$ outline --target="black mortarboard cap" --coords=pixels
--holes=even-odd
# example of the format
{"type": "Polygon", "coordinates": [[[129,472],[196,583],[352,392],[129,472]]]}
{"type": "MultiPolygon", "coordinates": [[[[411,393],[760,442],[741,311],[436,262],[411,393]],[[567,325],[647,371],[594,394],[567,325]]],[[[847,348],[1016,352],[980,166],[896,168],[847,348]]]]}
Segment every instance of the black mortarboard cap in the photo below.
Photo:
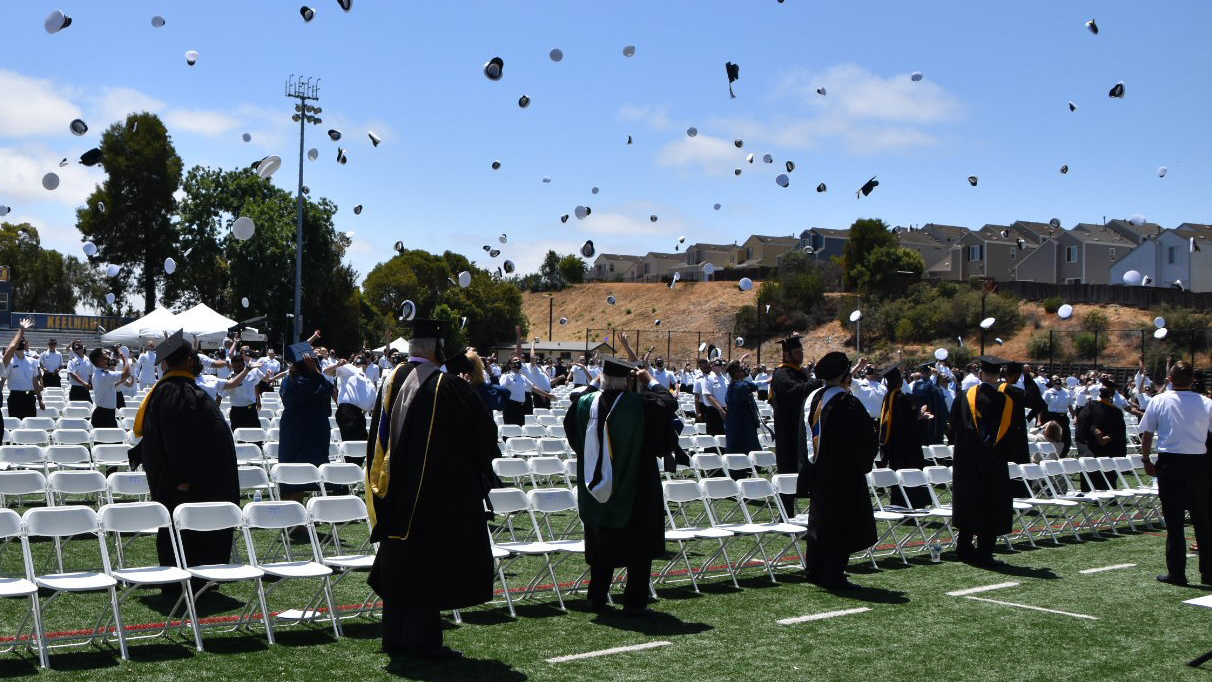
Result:
{"type": "Polygon", "coordinates": [[[735,95],[732,88],[732,84],[739,79],[739,65],[730,62],[726,62],[726,72],[728,77],[730,97],[735,99],[735,95]]]}
{"type": "Polygon", "coordinates": [[[797,336],[793,336],[776,342],[782,347],[784,351],[790,351],[798,348],[802,348],[801,338],[797,336]]]}
{"type": "Polygon", "coordinates": [[[603,365],[603,372],[606,376],[619,377],[628,377],[637,368],[634,364],[615,358],[611,357],[605,359],[603,365]]]}
{"type": "Polygon", "coordinates": [[[880,378],[885,378],[895,372],[899,374],[900,366],[900,361],[894,361],[878,369],[880,378]]]}
{"type": "Polygon", "coordinates": [[[876,178],[878,176],[874,176],[869,180],[860,188],[856,194],[856,199],[859,195],[863,196],[867,196],[880,184],[876,178]]]}
{"type": "Polygon", "coordinates": [[[1004,361],[1004,366],[1007,372],[1011,374],[1018,374],[1023,371],[1024,363],[1017,361],[1004,361]]]}
{"type": "Polygon", "coordinates": [[[98,148],[92,148],[81,155],[80,159],[80,163],[86,166],[90,167],[94,166],[102,161],[102,151],[98,148]]]}
{"type": "Polygon", "coordinates": [[[192,346],[184,337],[183,330],[179,329],[167,337],[164,342],[160,344],[156,350],[161,361],[173,365],[179,364],[184,360],[186,356],[192,354],[193,350],[192,346]]]}
{"type": "Polygon", "coordinates": [[[1122,81],[1115,85],[1111,88],[1108,94],[1110,98],[1118,98],[1122,99],[1124,97],[1125,91],[1124,85],[1122,81]]]}
{"type": "Polygon", "coordinates": [[[433,338],[443,338],[449,333],[451,326],[451,322],[444,320],[418,319],[414,319],[412,323],[414,339],[433,338]]]}
{"type": "Polygon", "coordinates": [[[814,372],[819,379],[824,380],[831,380],[839,378],[849,371],[850,366],[850,362],[846,355],[838,351],[833,351],[824,355],[814,366],[814,372]]]}
{"type": "Polygon", "coordinates": [[[464,352],[446,359],[445,366],[448,373],[453,374],[470,374],[473,370],[473,364],[464,352]]]}
{"type": "Polygon", "coordinates": [[[290,345],[286,348],[286,360],[291,363],[303,362],[305,354],[314,356],[314,349],[309,342],[304,341],[290,345]]]}
{"type": "Polygon", "coordinates": [[[1006,364],[1005,360],[999,357],[990,355],[976,357],[976,360],[980,363],[981,371],[985,372],[994,373],[999,371],[1006,364]]]}

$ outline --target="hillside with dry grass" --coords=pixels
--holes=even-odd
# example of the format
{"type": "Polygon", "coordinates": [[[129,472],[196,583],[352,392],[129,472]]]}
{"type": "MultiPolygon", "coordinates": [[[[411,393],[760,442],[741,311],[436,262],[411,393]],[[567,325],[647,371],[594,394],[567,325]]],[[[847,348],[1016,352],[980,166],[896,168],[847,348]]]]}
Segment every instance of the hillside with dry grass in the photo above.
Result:
{"type": "MultiPolygon", "coordinates": [[[[638,347],[656,346],[656,352],[681,362],[694,357],[700,341],[729,349],[734,359],[754,348],[735,349],[733,326],[736,309],[755,301],[757,287],[744,293],[732,282],[707,282],[703,283],[679,283],[673,290],[662,284],[598,283],[577,285],[551,295],[554,304],[549,303],[549,294],[523,293],[523,304],[533,337],[547,338],[549,304],[553,319],[552,338],[558,341],[586,341],[602,341],[617,342],[614,330],[626,331],[638,347]],[[613,294],[617,302],[612,306],[606,301],[613,294]],[[567,318],[567,325],[559,324],[560,317],[567,318]]],[[[1002,347],[994,343],[995,332],[987,336],[989,352],[1012,358],[1027,359],[1027,340],[1039,330],[1081,331],[1081,321],[1089,311],[1098,309],[1108,317],[1111,330],[1153,330],[1153,312],[1120,306],[1076,305],[1073,317],[1067,321],[1046,313],[1038,303],[1023,302],[1020,308],[1027,323],[1015,335],[1004,337],[1002,347]]],[[[803,332],[806,357],[813,358],[840,348],[853,353],[853,330],[833,321],[803,332]]],[[[1140,334],[1112,332],[1109,346],[1099,360],[1103,365],[1134,366],[1140,343],[1140,334]]],[[[762,348],[762,362],[778,362],[779,347],[770,340],[762,348]]],[[[934,348],[921,344],[912,344],[903,348],[907,355],[928,355],[934,348]]],[[[980,345],[975,335],[964,340],[971,348],[980,345]]]]}

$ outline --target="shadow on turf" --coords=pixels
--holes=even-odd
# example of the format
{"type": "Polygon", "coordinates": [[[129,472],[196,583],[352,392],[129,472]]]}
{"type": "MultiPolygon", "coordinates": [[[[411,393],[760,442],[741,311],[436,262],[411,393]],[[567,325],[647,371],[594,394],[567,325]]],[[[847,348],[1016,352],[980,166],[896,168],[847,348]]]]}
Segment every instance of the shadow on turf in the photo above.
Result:
{"type": "Polygon", "coordinates": [[[596,624],[638,633],[650,636],[673,636],[698,634],[714,628],[706,623],[686,622],[671,614],[655,610],[643,617],[627,617],[619,610],[615,609],[598,614],[592,621],[596,624]]]}
{"type": "Polygon", "coordinates": [[[528,679],[527,675],[498,660],[465,658],[451,661],[414,661],[401,665],[399,669],[386,670],[387,674],[406,679],[439,682],[448,682],[492,680],[494,682],[522,682],[528,679]]]}

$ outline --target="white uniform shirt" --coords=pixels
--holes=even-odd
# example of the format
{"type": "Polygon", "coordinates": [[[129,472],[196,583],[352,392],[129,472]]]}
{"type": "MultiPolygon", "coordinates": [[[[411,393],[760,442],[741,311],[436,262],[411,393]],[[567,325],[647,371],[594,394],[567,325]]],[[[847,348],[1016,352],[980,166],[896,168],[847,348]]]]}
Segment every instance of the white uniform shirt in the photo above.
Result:
{"type": "Polygon", "coordinates": [[[970,373],[965,375],[965,376],[961,383],[961,391],[966,393],[968,389],[981,383],[979,376],[974,373],[970,373]]]}
{"type": "Polygon", "coordinates": [[[663,369],[653,369],[651,372],[652,379],[658,384],[672,391],[677,386],[677,380],[674,372],[663,369]]]}
{"type": "MultiPolygon", "coordinates": [[[[954,383],[949,382],[946,387],[942,387],[941,389],[944,395],[944,398],[948,414],[950,414],[956,395],[955,389],[953,388],[954,383]]],[[[935,415],[936,419],[941,417],[939,415],[935,415]]]]}
{"type": "Polygon", "coordinates": [[[769,390],[769,386],[772,379],[771,375],[766,372],[761,372],[754,376],[752,380],[757,386],[759,390],[769,390]]]}
{"type": "Polygon", "coordinates": [[[1145,411],[1152,399],[1152,396],[1142,391],[1143,392],[1138,393],[1136,397],[1138,407],[1141,411],[1145,411]]]}
{"type": "Polygon", "coordinates": [[[122,375],[122,370],[118,369],[110,370],[94,368],[91,379],[93,386],[93,397],[96,407],[110,409],[116,409],[116,399],[117,385],[122,375]]]}
{"type": "Polygon", "coordinates": [[[136,378],[141,384],[148,385],[155,383],[156,379],[157,362],[157,353],[153,350],[145,350],[137,359],[134,366],[134,373],[136,378]]]}
{"type": "Polygon", "coordinates": [[[272,358],[266,357],[262,364],[261,368],[265,377],[268,378],[273,377],[281,371],[281,362],[275,357],[272,358]]]}
{"type": "Polygon", "coordinates": [[[41,354],[39,361],[40,366],[45,370],[52,373],[56,373],[63,365],[63,354],[58,351],[51,351],[49,350],[41,354]]]}
{"type": "Polygon", "coordinates": [[[574,386],[584,386],[588,384],[591,378],[586,369],[575,366],[571,370],[571,377],[574,386]]]}
{"type": "Polygon", "coordinates": [[[887,393],[887,388],[880,381],[863,378],[853,381],[851,387],[851,393],[858,398],[872,419],[879,419],[884,398],[887,393]]]}
{"type": "Polygon", "coordinates": [[[16,391],[34,391],[34,378],[41,375],[34,358],[25,352],[17,350],[12,357],[8,371],[8,389],[16,391]]]}
{"type": "Polygon", "coordinates": [[[1054,386],[1046,390],[1041,394],[1046,406],[1047,411],[1054,413],[1067,415],[1072,398],[1068,390],[1054,386]]]}
{"type": "Polygon", "coordinates": [[[69,375],[69,381],[71,386],[86,386],[76,379],[76,374],[87,381],[90,380],[94,369],[90,361],[86,357],[74,355],[68,362],[67,367],[69,375]]]}
{"type": "Polygon", "coordinates": [[[516,373],[512,371],[503,375],[499,384],[509,391],[510,395],[509,399],[514,402],[524,403],[526,395],[533,386],[532,382],[524,375],[520,373],[516,373]]]}
{"type": "Polygon", "coordinates": [[[245,407],[256,404],[257,400],[256,385],[263,376],[263,370],[259,368],[252,368],[248,372],[243,381],[240,385],[233,388],[223,390],[224,395],[230,398],[232,407],[245,407]]]}
{"type": "Polygon", "coordinates": [[[213,400],[217,400],[221,388],[221,384],[226,382],[220,381],[216,376],[203,373],[198,375],[196,379],[196,384],[213,400]]]}
{"type": "Polygon", "coordinates": [[[521,373],[530,381],[532,386],[544,391],[550,392],[551,386],[550,379],[542,367],[534,363],[522,363],[521,373]]]}
{"type": "Polygon", "coordinates": [[[730,381],[726,375],[712,373],[704,380],[705,387],[720,405],[726,407],[727,391],[730,381]]]}
{"type": "Polygon", "coordinates": [[[371,383],[363,370],[351,364],[337,366],[336,373],[339,385],[338,392],[338,404],[350,404],[361,409],[366,409],[367,403],[373,407],[375,399],[373,382],[371,383]]]}
{"type": "Polygon", "coordinates": [[[373,384],[377,384],[380,376],[380,370],[377,364],[371,363],[366,365],[365,369],[363,372],[364,376],[373,384]]]}
{"type": "Polygon", "coordinates": [[[1155,433],[1157,438],[1155,450],[1160,453],[1203,455],[1206,451],[1206,440],[1212,418],[1212,400],[1189,390],[1179,391],[1167,391],[1152,398],[1139,423],[1139,431],[1155,433]]]}

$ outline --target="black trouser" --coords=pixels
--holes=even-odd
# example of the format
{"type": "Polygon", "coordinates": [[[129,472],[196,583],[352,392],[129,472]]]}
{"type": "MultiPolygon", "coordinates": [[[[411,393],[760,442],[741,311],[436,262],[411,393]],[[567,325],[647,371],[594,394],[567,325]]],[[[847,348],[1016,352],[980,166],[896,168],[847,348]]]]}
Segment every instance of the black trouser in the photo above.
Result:
{"type": "Polygon", "coordinates": [[[91,394],[87,388],[83,386],[72,385],[70,388],[68,397],[69,401],[77,401],[92,402],[91,394]]]}
{"type": "Polygon", "coordinates": [[[368,441],[368,432],[367,432],[364,412],[355,405],[348,403],[340,403],[337,409],[335,418],[341,434],[342,441],[368,441]]]}
{"type": "Polygon", "coordinates": [[[532,413],[534,408],[550,408],[550,401],[545,397],[534,394],[529,394],[532,404],[532,413]]]}
{"type": "Polygon", "coordinates": [[[535,406],[534,399],[535,396],[531,393],[527,391],[523,405],[523,415],[532,415],[535,406]]]}
{"type": "Polygon", "coordinates": [[[525,424],[525,403],[507,399],[504,401],[503,414],[503,423],[521,426],[525,424]]]}
{"type": "Polygon", "coordinates": [[[118,428],[116,417],[116,409],[97,406],[94,409],[91,416],[91,424],[94,429],[99,428],[118,428]]]}
{"type": "MultiPolygon", "coordinates": [[[[186,566],[193,566],[229,563],[234,532],[232,529],[205,532],[181,531],[186,566]]],[[[165,566],[177,566],[177,560],[173,553],[169,529],[163,527],[157,531],[157,549],[159,564],[165,566]]],[[[195,578],[192,582],[193,589],[196,593],[206,583],[195,578]]]]}
{"type": "Polygon", "coordinates": [[[725,435],[724,418],[717,408],[708,405],[703,408],[706,425],[706,433],[709,435],[725,435]]]}
{"type": "Polygon", "coordinates": [[[769,396],[769,390],[764,388],[758,390],[758,398],[761,400],[768,400],[769,396]]]}
{"type": "Polygon", "coordinates": [[[1070,431],[1070,423],[1069,416],[1065,414],[1045,411],[1042,416],[1042,419],[1045,424],[1050,421],[1055,422],[1061,427],[1062,433],[1063,445],[1059,455],[1061,457],[1066,457],[1072,446],[1072,437],[1070,431]]]}
{"type": "Polygon", "coordinates": [[[229,416],[231,427],[233,431],[238,428],[262,428],[255,403],[245,406],[231,406],[229,409],[229,416]]]}
{"type": "Polygon", "coordinates": [[[987,560],[993,558],[993,550],[997,542],[997,536],[992,534],[983,534],[957,529],[956,550],[961,559],[967,559],[971,558],[987,560]],[[973,545],[974,534],[977,542],[975,549],[973,545]]]}
{"type": "Polygon", "coordinates": [[[7,400],[8,416],[16,418],[36,417],[36,398],[33,391],[22,391],[10,390],[7,400]]]}
{"type": "Polygon", "coordinates": [[[126,403],[124,395],[121,391],[116,391],[115,396],[115,405],[116,409],[121,409],[126,407],[126,403]]]}
{"type": "Polygon", "coordinates": [[[42,376],[44,387],[61,387],[61,378],[58,372],[43,371],[42,376]]]}
{"type": "MultiPolygon", "coordinates": [[[[649,585],[652,569],[652,560],[648,559],[626,565],[627,574],[626,583],[623,594],[623,607],[629,610],[640,610],[646,607],[649,602],[649,585]]],[[[609,565],[592,565],[590,569],[590,582],[588,588],[588,600],[595,605],[605,605],[614,574],[614,567],[609,565]]]]}
{"type": "Polygon", "coordinates": [[[1158,487],[1164,521],[1167,529],[1166,554],[1167,571],[1171,576],[1180,578],[1185,575],[1187,550],[1185,531],[1185,515],[1189,510],[1198,548],[1200,574],[1206,579],[1212,577],[1212,513],[1209,502],[1209,495],[1212,485],[1209,481],[1210,471],[1207,454],[1194,455],[1159,453],[1156,466],[1158,487]]]}
{"type": "Polygon", "coordinates": [[[827,587],[839,585],[845,580],[845,569],[849,562],[849,554],[842,550],[822,549],[813,542],[809,542],[806,548],[806,560],[808,577],[812,582],[827,587]]]}
{"type": "Polygon", "coordinates": [[[422,653],[435,651],[443,646],[443,640],[441,616],[438,609],[400,607],[395,606],[388,600],[384,598],[382,612],[382,651],[390,655],[422,653]]]}

